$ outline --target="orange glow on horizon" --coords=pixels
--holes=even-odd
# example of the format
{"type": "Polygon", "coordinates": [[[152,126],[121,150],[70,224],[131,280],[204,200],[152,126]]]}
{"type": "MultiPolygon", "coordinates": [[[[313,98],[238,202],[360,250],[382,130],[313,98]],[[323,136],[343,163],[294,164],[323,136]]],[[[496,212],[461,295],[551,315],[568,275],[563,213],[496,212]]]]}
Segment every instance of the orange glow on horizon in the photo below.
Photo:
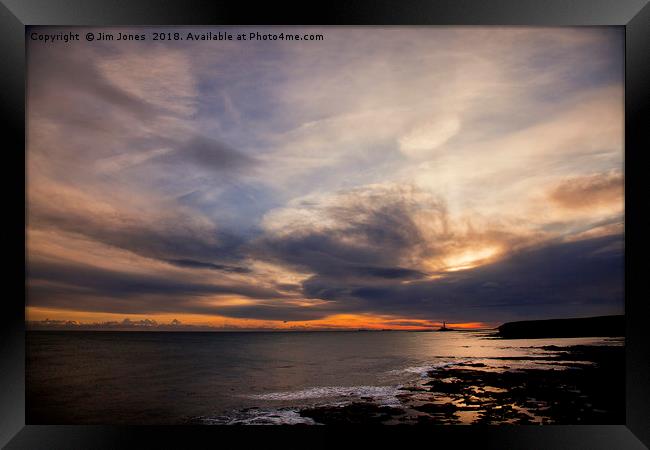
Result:
{"type": "MultiPolygon", "coordinates": [[[[333,329],[342,330],[355,330],[359,329],[378,330],[384,329],[397,330],[413,330],[436,329],[442,326],[442,321],[433,321],[390,316],[378,316],[367,314],[338,314],[319,319],[308,321],[288,321],[232,318],[223,316],[216,316],[185,314],[124,314],[78,311],[31,307],[26,307],[26,320],[37,322],[46,320],[55,321],[73,321],[81,325],[87,325],[100,324],[106,322],[121,322],[126,319],[133,321],[146,320],[154,320],[160,325],[168,325],[174,320],[180,321],[182,325],[213,327],[219,329],[254,329],[287,330],[333,329]]],[[[481,322],[463,322],[453,323],[449,322],[446,327],[466,330],[487,328],[491,325],[481,322]]]]}

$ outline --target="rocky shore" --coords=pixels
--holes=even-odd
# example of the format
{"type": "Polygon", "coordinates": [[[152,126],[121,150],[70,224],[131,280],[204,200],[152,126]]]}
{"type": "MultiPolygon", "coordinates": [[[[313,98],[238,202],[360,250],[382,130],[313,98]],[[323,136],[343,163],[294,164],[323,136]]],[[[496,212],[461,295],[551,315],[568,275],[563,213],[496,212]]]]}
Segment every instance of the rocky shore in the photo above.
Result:
{"type": "Polygon", "coordinates": [[[334,425],[340,424],[624,424],[624,346],[579,346],[565,347],[545,346],[541,355],[518,357],[497,357],[484,359],[479,362],[460,362],[429,371],[421,381],[411,386],[403,386],[397,396],[401,405],[382,405],[364,398],[349,404],[311,407],[299,410],[299,415],[318,424],[334,425]]]}

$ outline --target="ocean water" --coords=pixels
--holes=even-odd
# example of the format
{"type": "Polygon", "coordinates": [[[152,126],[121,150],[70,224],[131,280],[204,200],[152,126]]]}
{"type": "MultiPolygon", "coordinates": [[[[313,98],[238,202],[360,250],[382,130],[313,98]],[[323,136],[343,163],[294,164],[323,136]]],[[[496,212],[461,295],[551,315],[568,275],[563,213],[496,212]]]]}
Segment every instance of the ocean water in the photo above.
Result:
{"type": "MultiPolygon", "coordinates": [[[[408,332],[396,331],[374,332],[217,332],[213,333],[150,332],[29,331],[27,335],[26,386],[27,424],[173,424],[194,423],[217,424],[277,424],[312,423],[310,419],[301,417],[297,409],[313,406],[342,404],[360,399],[383,405],[397,405],[399,389],[415,382],[432,369],[459,362],[492,364],[496,367],[504,361],[493,358],[544,355],[543,346],[598,345],[623,345],[622,339],[600,338],[575,338],[520,340],[493,339],[488,332],[408,332]]],[[[507,361],[510,368],[539,364],[533,358],[507,361]]]]}

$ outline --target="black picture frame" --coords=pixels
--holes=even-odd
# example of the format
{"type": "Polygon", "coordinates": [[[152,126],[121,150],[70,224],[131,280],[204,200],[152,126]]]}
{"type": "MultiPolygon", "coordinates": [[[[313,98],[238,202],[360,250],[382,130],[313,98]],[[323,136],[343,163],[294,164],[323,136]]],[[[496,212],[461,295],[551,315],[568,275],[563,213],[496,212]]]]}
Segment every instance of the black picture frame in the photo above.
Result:
{"type": "Polygon", "coordinates": [[[229,441],[245,447],[253,439],[285,445],[340,445],[344,429],[328,427],[307,427],[227,428],[203,426],[195,427],[38,426],[25,424],[25,285],[22,280],[26,273],[17,262],[25,256],[25,213],[20,196],[25,194],[25,27],[29,25],[215,25],[238,24],[263,25],[515,25],[570,26],[616,25],[625,27],[626,44],[625,127],[625,230],[626,396],[626,424],[607,426],[465,426],[356,428],[345,438],[348,444],[370,446],[369,440],[388,445],[415,445],[415,438],[436,446],[503,448],[635,449],[650,446],[650,348],[647,344],[647,300],[644,295],[644,256],[649,249],[644,219],[645,154],[650,148],[648,128],[642,118],[649,116],[650,82],[650,5],[644,0],[416,0],[407,1],[375,0],[307,3],[296,5],[267,2],[188,0],[0,0],[0,106],[4,131],[3,157],[10,157],[4,169],[5,197],[5,228],[2,240],[6,263],[5,296],[2,301],[6,311],[2,316],[0,351],[0,445],[10,449],[25,448],[188,448],[193,444],[214,447],[229,441]]]}

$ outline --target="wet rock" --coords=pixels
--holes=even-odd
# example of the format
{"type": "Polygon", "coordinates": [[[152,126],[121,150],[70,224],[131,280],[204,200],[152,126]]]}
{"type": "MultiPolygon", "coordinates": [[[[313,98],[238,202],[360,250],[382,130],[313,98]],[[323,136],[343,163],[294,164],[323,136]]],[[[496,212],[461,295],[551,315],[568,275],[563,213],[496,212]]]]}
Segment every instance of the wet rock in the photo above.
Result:
{"type": "MultiPolygon", "coordinates": [[[[454,411],[478,411],[473,423],[483,424],[526,423],[582,424],[624,423],[624,348],[613,346],[582,346],[566,347],[548,346],[545,350],[557,352],[556,354],[522,358],[508,357],[513,360],[562,360],[570,362],[559,364],[567,369],[545,368],[509,370],[502,366],[499,371],[473,370],[473,366],[463,363],[428,372],[429,381],[422,384],[438,397],[443,394],[450,400],[442,405],[434,402],[411,407],[432,417],[428,419],[419,417],[417,422],[436,423],[450,423],[440,421],[454,415],[454,411]],[[577,363],[573,361],[584,361],[587,363],[577,363]]],[[[401,401],[408,406],[408,394],[401,401]]]]}
{"type": "Polygon", "coordinates": [[[380,424],[405,413],[402,409],[389,406],[384,406],[363,402],[356,402],[347,405],[339,406],[324,406],[300,410],[300,416],[310,418],[317,423],[328,425],[355,424],[380,424]]]}

